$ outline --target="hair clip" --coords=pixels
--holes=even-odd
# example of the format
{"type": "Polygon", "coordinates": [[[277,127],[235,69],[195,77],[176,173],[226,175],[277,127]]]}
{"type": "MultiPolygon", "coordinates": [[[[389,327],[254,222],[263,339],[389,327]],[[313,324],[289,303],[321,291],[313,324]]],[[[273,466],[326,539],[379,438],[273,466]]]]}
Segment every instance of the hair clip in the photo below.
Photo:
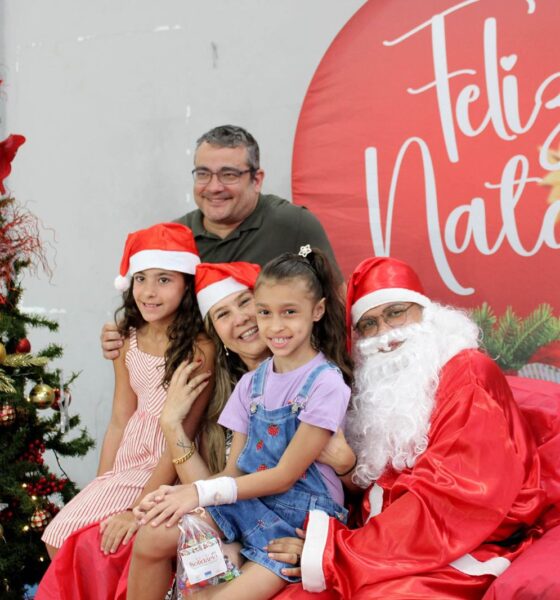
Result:
{"type": "Polygon", "coordinates": [[[311,253],[312,253],[312,250],[309,244],[305,244],[307,245],[301,246],[299,251],[298,256],[305,258],[311,253]]]}

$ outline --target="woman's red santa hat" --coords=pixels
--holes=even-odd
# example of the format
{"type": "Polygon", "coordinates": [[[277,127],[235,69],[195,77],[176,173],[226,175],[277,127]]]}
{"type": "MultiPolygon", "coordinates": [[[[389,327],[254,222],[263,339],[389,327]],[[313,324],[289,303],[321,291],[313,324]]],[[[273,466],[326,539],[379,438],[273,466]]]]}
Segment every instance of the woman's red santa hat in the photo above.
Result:
{"type": "Polygon", "coordinates": [[[418,277],[411,267],[402,261],[388,257],[376,257],[363,260],[353,272],[348,283],[346,307],[348,334],[364,313],[371,309],[384,304],[394,302],[413,302],[425,307],[432,303],[424,294],[423,287],[418,277]]]}
{"type": "Polygon", "coordinates": [[[216,303],[231,294],[248,289],[253,289],[261,266],[245,262],[233,262],[231,263],[202,263],[197,267],[195,277],[195,288],[199,308],[203,318],[216,303]]]}
{"type": "Polygon", "coordinates": [[[194,275],[196,267],[200,262],[192,231],[187,227],[178,223],[160,223],[149,228],[137,231],[128,235],[125,245],[120,267],[120,275],[115,278],[115,286],[118,290],[125,291],[130,285],[131,276],[140,271],[156,268],[185,273],[194,275]]]}

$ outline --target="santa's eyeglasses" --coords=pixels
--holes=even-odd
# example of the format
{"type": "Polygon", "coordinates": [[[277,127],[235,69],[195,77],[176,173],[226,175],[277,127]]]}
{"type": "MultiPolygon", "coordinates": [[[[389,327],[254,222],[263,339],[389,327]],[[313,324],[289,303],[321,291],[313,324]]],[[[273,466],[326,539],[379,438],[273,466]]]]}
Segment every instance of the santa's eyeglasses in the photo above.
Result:
{"type": "Polygon", "coordinates": [[[378,334],[382,320],[390,328],[398,327],[405,324],[410,309],[417,304],[411,303],[408,304],[394,304],[384,309],[380,315],[375,317],[369,316],[361,318],[355,325],[355,329],[360,336],[366,336],[370,337],[378,334]]]}

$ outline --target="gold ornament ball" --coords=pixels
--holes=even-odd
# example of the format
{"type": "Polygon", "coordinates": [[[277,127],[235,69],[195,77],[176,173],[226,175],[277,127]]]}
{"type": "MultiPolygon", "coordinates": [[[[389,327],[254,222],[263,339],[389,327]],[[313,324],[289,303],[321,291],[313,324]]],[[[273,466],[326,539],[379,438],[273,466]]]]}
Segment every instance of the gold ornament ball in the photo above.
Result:
{"type": "Polygon", "coordinates": [[[42,531],[51,520],[51,516],[49,512],[44,509],[37,508],[33,514],[30,519],[30,525],[33,530],[38,531],[42,531]]]}
{"type": "Polygon", "coordinates": [[[41,409],[45,409],[51,407],[54,400],[55,394],[53,388],[46,384],[36,384],[31,390],[30,393],[29,398],[36,408],[41,409]]]}
{"type": "Polygon", "coordinates": [[[1,343],[0,344],[0,363],[2,363],[5,361],[7,354],[5,346],[1,343]]]}

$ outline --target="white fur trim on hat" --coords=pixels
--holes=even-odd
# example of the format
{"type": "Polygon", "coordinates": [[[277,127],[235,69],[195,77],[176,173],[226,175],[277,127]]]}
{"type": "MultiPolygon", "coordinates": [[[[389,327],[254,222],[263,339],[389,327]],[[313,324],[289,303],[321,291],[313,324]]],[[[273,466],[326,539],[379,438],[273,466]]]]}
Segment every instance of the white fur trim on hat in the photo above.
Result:
{"type": "Polygon", "coordinates": [[[239,282],[232,277],[227,278],[207,286],[197,293],[197,300],[202,317],[204,318],[212,306],[227,296],[233,293],[248,289],[248,286],[239,282]]]}
{"type": "Polygon", "coordinates": [[[404,288],[386,288],[369,293],[362,297],[353,304],[351,310],[352,324],[355,325],[362,315],[369,310],[378,306],[391,302],[413,302],[425,307],[431,304],[430,299],[418,292],[404,288]]]}
{"type": "Polygon", "coordinates": [[[152,268],[157,268],[186,273],[194,275],[196,267],[200,262],[200,258],[194,253],[183,251],[153,250],[144,250],[134,254],[130,257],[129,270],[129,274],[133,274],[139,271],[152,268]]]}

